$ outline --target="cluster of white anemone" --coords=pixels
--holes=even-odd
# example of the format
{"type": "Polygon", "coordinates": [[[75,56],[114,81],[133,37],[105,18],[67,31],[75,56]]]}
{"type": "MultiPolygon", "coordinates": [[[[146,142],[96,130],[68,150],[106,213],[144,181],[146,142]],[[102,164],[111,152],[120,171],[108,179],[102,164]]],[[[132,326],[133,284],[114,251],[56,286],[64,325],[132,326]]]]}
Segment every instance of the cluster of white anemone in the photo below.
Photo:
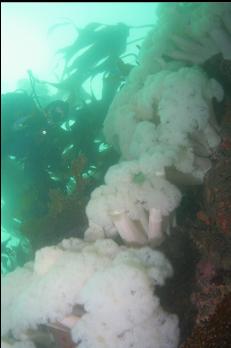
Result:
{"type": "Polygon", "coordinates": [[[179,189],[185,185],[200,184],[211,165],[210,157],[220,142],[219,131],[213,109],[212,100],[223,101],[223,88],[214,78],[209,78],[197,63],[201,63],[215,54],[221,53],[225,59],[231,59],[231,4],[212,4],[200,3],[188,5],[189,4],[160,4],[159,9],[159,18],[154,28],[144,41],[140,54],[140,64],[132,70],[126,84],[113,100],[104,123],[104,132],[106,139],[121,155],[120,163],[110,168],[105,177],[105,184],[94,191],[86,210],[90,225],[85,234],[87,240],[114,236],[118,233],[126,243],[141,245],[148,243],[157,244],[164,238],[164,232],[168,230],[176,208],[179,204],[181,195],[179,189]]]}
{"type": "MultiPolygon", "coordinates": [[[[160,305],[159,299],[155,294],[156,285],[163,285],[166,279],[173,275],[173,269],[169,262],[161,252],[153,250],[149,247],[135,249],[117,245],[113,240],[107,239],[97,241],[93,243],[73,238],[62,241],[59,245],[52,247],[46,247],[36,252],[35,261],[27,264],[22,268],[17,269],[2,279],[2,313],[1,332],[3,339],[1,347],[26,348],[35,348],[32,340],[44,344],[44,332],[40,330],[40,325],[54,325],[68,328],[73,341],[78,348],[100,348],[104,347],[113,348],[126,348],[130,346],[137,348],[161,347],[176,348],[179,337],[179,332],[177,316],[164,311],[160,305]],[[9,336],[15,339],[14,343],[10,344],[9,336]]],[[[52,343],[47,336],[45,347],[51,347],[52,343]]]]}

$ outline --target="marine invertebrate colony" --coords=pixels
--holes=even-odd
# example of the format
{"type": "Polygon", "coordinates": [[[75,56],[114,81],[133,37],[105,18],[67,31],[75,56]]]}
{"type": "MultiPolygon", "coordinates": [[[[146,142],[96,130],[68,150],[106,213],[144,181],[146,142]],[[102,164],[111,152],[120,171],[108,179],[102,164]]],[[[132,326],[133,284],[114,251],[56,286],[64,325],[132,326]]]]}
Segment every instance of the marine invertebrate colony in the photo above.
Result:
{"type": "Polygon", "coordinates": [[[159,346],[175,347],[178,340],[178,320],[175,315],[166,313],[160,306],[158,297],[153,296],[153,290],[158,284],[163,285],[166,278],[170,277],[173,271],[171,265],[162,254],[147,247],[135,250],[120,246],[111,240],[105,240],[89,243],[76,239],[63,240],[58,246],[44,248],[36,253],[35,262],[26,264],[24,268],[18,269],[8,275],[4,280],[2,287],[3,294],[2,311],[4,320],[2,324],[2,335],[7,336],[11,331],[16,339],[26,341],[30,340],[30,330],[36,328],[40,324],[59,323],[69,327],[71,331],[73,340],[79,347],[141,347],[151,347],[153,341],[159,346]],[[78,316],[72,312],[75,305],[83,306],[84,310],[78,316]],[[163,335],[161,331],[165,331],[168,333],[163,335]]]}
{"type": "Polygon", "coordinates": [[[138,162],[134,161],[127,161],[111,167],[108,171],[105,177],[105,185],[98,187],[92,194],[91,199],[85,211],[89,217],[89,228],[85,233],[85,237],[90,239],[99,237],[104,235],[112,237],[118,232],[123,239],[131,244],[145,245],[149,242],[156,244],[160,242],[162,238],[161,232],[163,225],[168,226],[171,219],[171,212],[176,208],[180,201],[181,195],[178,189],[161,176],[146,172],[138,162]]]}
{"type": "MultiPolygon", "coordinates": [[[[193,65],[183,55],[179,57],[169,53],[173,33],[177,32],[179,42],[184,42],[185,31],[190,38],[194,31],[193,20],[197,13],[201,13],[201,34],[207,37],[211,18],[218,18],[220,27],[230,14],[230,5],[208,5],[204,3],[193,5],[172,4],[174,5],[162,4],[159,8],[159,20],[157,24],[144,41],[140,54],[140,65],[134,68],[130,74],[126,84],[113,100],[104,123],[104,133],[108,142],[120,153],[122,162],[110,169],[105,177],[106,187],[97,188],[94,192],[86,210],[90,223],[90,227],[87,231],[87,238],[98,233],[98,237],[110,234],[113,229],[119,232],[122,238],[129,243],[143,244],[150,240],[158,242],[163,236],[163,231],[160,227],[164,222],[179,204],[180,200],[180,193],[177,194],[177,187],[169,186],[174,184],[180,188],[184,185],[202,183],[205,175],[211,165],[210,157],[220,142],[219,129],[214,113],[212,101],[214,97],[219,103],[223,98],[223,88],[215,79],[209,78],[200,66],[194,65],[199,62],[191,56],[191,50],[187,51],[191,57],[193,65]],[[129,165],[133,168],[133,177],[138,176],[142,173],[151,180],[153,186],[148,188],[138,182],[133,181],[133,185],[129,189],[128,170],[129,165]],[[153,215],[146,216],[137,211],[137,205],[144,205],[150,195],[157,204],[149,203],[147,210],[154,208],[153,215]],[[113,223],[112,213],[122,217],[125,225],[125,216],[127,227],[118,227],[118,218],[113,223]],[[146,232],[146,239],[141,236],[141,230],[137,231],[136,219],[146,232]],[[101,214],[111,215],[110,219],[114,227],[110,227],[101,214]],[[119,176],[119,180],[113,182],[113,187],[111,191],[113,170],[114,177],[119,176]],[[99,206],[104,207],[102,214],[98,213],[99,206]],[[144,227],[148,220],[153,222],[148,227],[144,227]],[[167,180],[168,184],[160,184],[160,180],[167,180]],[[174,189],[176,198],[170,198],[174,189]],[[115,199],[110,199],[108,204],[108,196],[113,195],[115,199]],[[164,211],[162,207],[167,204],[169,208],[164,211]],[[205,6],[208,12],[205,16],[205,6]]],[[[212,55],[221,52],[225,58],[231,58],[228,39],[227,49],[216,46],[216,52],[210,52],[206,59],[212,55]]],[[[231,37],[228,28],[220,30],[225,39],[231,37]]],[[[183,49],[189,49],[182,44],[183,49]]]]}

